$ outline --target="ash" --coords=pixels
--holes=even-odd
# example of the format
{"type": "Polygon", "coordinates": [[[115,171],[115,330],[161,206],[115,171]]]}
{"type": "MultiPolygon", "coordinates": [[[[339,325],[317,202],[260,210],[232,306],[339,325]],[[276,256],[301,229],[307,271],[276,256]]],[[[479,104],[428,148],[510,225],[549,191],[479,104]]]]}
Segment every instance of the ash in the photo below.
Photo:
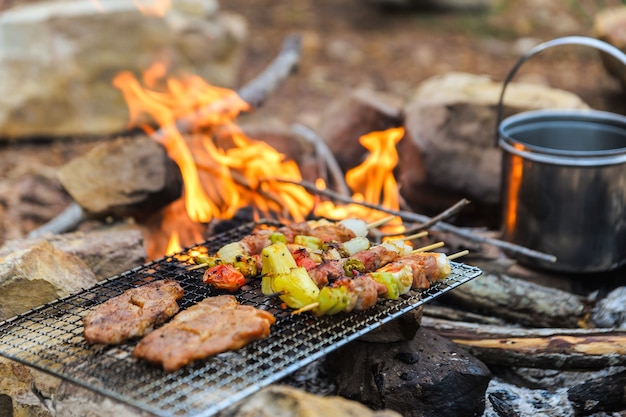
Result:
{"type": "Polygon", "coordinates": [[[294,387],[315,395],[324,396],[336,395],[336,386],[332,377],[324,370],[323,359],[315,361],[308,365],[299,369],[292,374],[284,378],[280,383],[294,387]]]}
{"type": "Polygon", "coordinates": [[[509,411],[508,415],[530,416],[569,417],[575,415],[574,410],[568,399],[566,387],[551,391],[525,388],[510,384],[495,378],[490,383],[487,390],[487,398],[485,410],[483,417],[499,417],[503,415],[507,415],[505,411],[509,411]],[[505,403],[508,410],[502,410],[498,404],[505,403]]]}

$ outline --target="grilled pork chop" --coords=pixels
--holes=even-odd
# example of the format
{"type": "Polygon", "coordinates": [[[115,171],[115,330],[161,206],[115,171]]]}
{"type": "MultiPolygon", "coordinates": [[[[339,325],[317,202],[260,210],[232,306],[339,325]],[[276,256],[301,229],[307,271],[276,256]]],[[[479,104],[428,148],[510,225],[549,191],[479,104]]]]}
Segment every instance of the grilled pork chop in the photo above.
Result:
{"type": "Polygon", "coordinates": [[[205,299],[186,310],[181,312],[165,325],[146,336],[139,342],[133,351],[133,357],[142,358],[152,363],[161,364],[165,371],[172,372],[198,359],[202,359],[221,352],[238,349],[255,340],[264,338],[270,334],[270,327],[275,321],[274,316],[269,312],[238,303],[233,295],[223,295],[205,299]]]}
{"type": "Polygon", "coordinates": [[[183,289],[175,280],[158,280],[140,287],[130,289],[118,296],[106,301],[98,306],[83,318],[84,334],[87,341],[91,343],[112,344],[120,343],[130,338],[143,336],[151,331],[157,326],[165,322],[179,311],[178,301],[183,295],[183,289]]]}

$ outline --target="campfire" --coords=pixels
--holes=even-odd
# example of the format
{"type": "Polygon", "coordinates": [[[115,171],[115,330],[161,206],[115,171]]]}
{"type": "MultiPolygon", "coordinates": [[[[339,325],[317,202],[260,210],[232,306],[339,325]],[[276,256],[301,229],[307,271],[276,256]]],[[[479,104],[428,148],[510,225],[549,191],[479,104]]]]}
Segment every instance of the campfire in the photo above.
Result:
{"type": "MultiPolygon", "coordinates": [[[[524,415],[524,406],[538,414],[553,406],[557,415],[590,415],[623,411],[624,365],[623,270],[581,277],[534,269],[516,261],[520,257],[552,262],[554,256],[501,240],[498,231],[460,225],[454,220],[477,205],[467,196],[441,187],[445,208],[420,215],[414,195],[438,186],[424,185],[433,146],[418,139],[414,119],[426,125],[426,115],[460,111],[455,102],[428,112],[431,101],[406,116],[356,94],[359,105],[349,110],[384,119],[384,128],[359,134],[358,144],[341,153],[314,128],[300,124],[279,138],[258,134],[241,120],[258,109],[298,65],[302,38],[290,35],[266,70],[238,90],[215,86],[193,73],[170,72],[166,61],[153,62],[139,77],[132,70],[117,72],[111,83],[125,101],[129,118],[125,136],[99,144],[58,169],[58,179],[71,200],[66,210],[33,228],[30,236],[8,241],[0,250],[0,320],[0,366],[2,378],[16,386],[0,393],[0,411],[6,396],[15,407],[24,389],[34,402],[61,415],[76,404],[90,403],[91,390],[110,402],[97,411],[109,416],[120,409],[164,415],[207,415],[257,406],[265,410],[280,406],[283,395],[294,399],[295,408],[327,400],[339,410],[346,398],[358,402],[354,413],[368,415],[374,409],[414,416],[481,414],[487,417],[524,415]],[[94,307],[131,289],[173,278],[181,283],[180,310],[186,310],[205,298],[227,293],[206,278],[210,257],[218,258],[219,249],[262,231],[302,224],[339,224],[348,218],[368,223],[367,238],[373,246],[399,241],[415,250],[450,255],[451,274],[416,291],[379,299],[368,309],[321,314],[320,301],[290,305],[285,297],[289,292],[263,278],[275,272],[256,273],[232,290],[239,302],[271,313],[277,319],[267,339],[166,372],[132,358],[132,343],[109,348],[84,342],[81,318],[94,307]],[[34,369],[40,369],[61,379],[49,385],[34,369]],[[343,162],[354,153],[360,155],[349,169],[343,162]],[[38,275],[41,264],[49,265],[46,281],[38,275]],[[30,298],[15,289],[26,288],[30,298]],[[29,387],[23,388],[26,373],[29,387]]],[[[170,3],[136,2],[143,13],[155,17],[166,14],[170,3]]],[[[510,189],[509,211],[516,212],[515,189],[510,189]]],[[[108,4],[93,0],[92,5],[104,11],[108,4]]],[[[473,153],[468,160],[484,169],[473,153]]],[[[462,104],[465,109],[485,104],[462,104]]],[[[513,178],[521,167],[513,166],[513,178]]],[[[450,160],[450,166],[465,162],[450,160]]]]}
{"type": "MultiPolygon", "coordinates": [[[[167,149],[168,154],[178,165],[184,182],[183,199],[186,211],[178,222],[171,214],[179,203],[175,202],[164,209],[166,222],[160,226],[174,229],[167,246],[166,254],[177,252],[184,246],[189,246],[204,240],[197,225],[231,218],[242,208],[251,207],[256,218],[272,218],[289,222],[299,222],[312,215],[334,219],[357,217],[373,221],[378,220],[387,214],[357,204],[336,206],[330,199],[323,201],[300,185],[303,180],[299,167],[265,142],[250,138],[234,123],[240,113],[250,110],[250,105],[241,99],[234,91],[212,86],[197,77],[188,76],[179,80],[164,77],[164,65],[156,64],[143,75],[144,87],[128,72],[119,74],[114,80],[114,85],[122,91],[129,107],[133,125],[141,124],[142,116],[158,123],[158,130],[154,130],[151,124],[142,123],[144,130],[167,149]],[[176,122],[181,119],[189,120],[189,132],[179,132],[176,122]]],[[[346,173],[345,182],[352,192],[352,199],[394,210],[399,210],[399,193],[393,173],[398,161],[396,145],[405,132],[399,127],[380,132],[373,132],[361,138],[361,144],[369,151],[369,155],[362,164],[346,173]]],[[[323,190],[325,186],[324,178],[318,177],[315,181],[323,190]]],[[[148,256],[153,259],[165,253],[151,252],[148,256]]],[[[159,247],[159,242],[149,242],[150,246],[159,247]]],[[[389,226],[399,222],[390,221],[389,226]]]]}

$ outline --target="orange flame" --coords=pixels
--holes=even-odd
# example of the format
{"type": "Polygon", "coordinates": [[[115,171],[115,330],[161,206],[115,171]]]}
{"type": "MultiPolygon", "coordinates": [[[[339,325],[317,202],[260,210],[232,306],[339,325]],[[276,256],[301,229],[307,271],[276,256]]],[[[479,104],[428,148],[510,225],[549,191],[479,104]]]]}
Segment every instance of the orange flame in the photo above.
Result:
{"type": "MultiPolygon", "coordinates": [[[[393,172],[399,160],[396,145],[403,137],[405,132],[403,126],[378,132],[374,132],[361,136],[360,143],[371,152],[362,164],[346,172],[346,182],[353,192],[353,200],[374,205],[380,205],[388,209],[398,210],[400,198],[399,190],[393,172]]],[[[385,213],[356,204],[352,204],[344,206],[336,206],[329,202],[321,202],[315,211],[316,215],[338,219],[348,217],[358,217],[371,220],[377,220],[387,216],[385,213]]],[[[401,219],[397,218],[387,224],[389,226],[401,223],[401,219]]]]}
{"type": "MultiPolygon", "coordinates": [[[[329,201],[320,201],[296,183],[302,180],[299,167],[266,143],[248,138],[234,122],[238,115],[250,107],[234,91],[209,85],[199,77],[186,75],[178,79],[166,78],[167,68],[163,63],[154,63],[143,75],[142,84],[128,71],[119,73],[112,82],[124,95],[130,114],[130,125],[140,126],[167,149],[169,155],[179,166],[184,182],[183,198],[167,207],[162,214],[160,232],[149,232],[154,239],[168,230],[169,244],[149,242],[148,256],[154,258],[164,253],[171,254],[200,241],[202,237],[197,226],[215,219],[230,219],[240,208],[249,207],[266,216],[275,215],[284,221],[301,221],[314,211],[316,215],[335,219],[358,217],[373,221],[388,216],[385,213],[356,204],[337,206],[329,201]],[[189,133],[184,135],[177,129],[182,122],[189,133]],[[157,131],[153,128],[155,124],[161,127],[157,131]],[[185,214],[181,214],[183,203],[185,214]]],[[[370,151],[369,157],[360,165],[347,173],[346,180],[353,193],[353,199],[393,209],[399,209],[399,191],[393,173],[398,161],[396,146],[405,133],[402,127],[363,135],[359,142],[370,151]]],[[[322,180],[316,183],[324,187],[322,180]]]]}
{"type": "MultiPolygon", "coordinates": [[[[284,156],[265,143],[248,138],[232,121],[249,106],[234,91],[209,85],[197,76],[185,76],[177,80],[162,78],[165,73],[162,64],[154,64],[144,75],[143,83],[152,87],[144,88],[131,72],[122,72],[114,78],[113,83],[123,94],[128,106],[132,125],[138,125],[162,143],[170,156],[179,165],[184,183],[183,196],[188,217],[194,222],[207,223],[214,219],[229,219],[242,207],[251,206],[265,215],[276,214],[283,220],[303,221],[313,208],[314,198],[301,187],[278,179],[298,182],[303,180],[296,162],[286,160],[284,156]],[[183,136],[176,126],[182,119],[191,123],[191,134],[183,136]],[[157,133],[149,124],[155,122],[161,127],[157,133]]],[[[188,245],[198,242],[188,242],[181,238],[181,244],[188,245]]]]}

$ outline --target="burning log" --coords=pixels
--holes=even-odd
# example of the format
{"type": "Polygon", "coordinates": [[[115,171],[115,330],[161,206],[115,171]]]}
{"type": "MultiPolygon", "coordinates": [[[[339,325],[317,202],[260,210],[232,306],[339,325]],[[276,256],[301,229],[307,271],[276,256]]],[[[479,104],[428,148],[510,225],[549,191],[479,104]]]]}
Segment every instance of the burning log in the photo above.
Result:
{"type": "Polygon", "coordinates": [[[626,332],[612,329],[519,328],[494,325],[477,325],[473,323],[436,319],[424,316],[422,320],[422,326],[436,330],[441,335],[450,339],[455,343],[465,347],[475,356],[488,365],[496,365],[564,370],[599,369],[610,366],[626,366],[626,332]]]}

